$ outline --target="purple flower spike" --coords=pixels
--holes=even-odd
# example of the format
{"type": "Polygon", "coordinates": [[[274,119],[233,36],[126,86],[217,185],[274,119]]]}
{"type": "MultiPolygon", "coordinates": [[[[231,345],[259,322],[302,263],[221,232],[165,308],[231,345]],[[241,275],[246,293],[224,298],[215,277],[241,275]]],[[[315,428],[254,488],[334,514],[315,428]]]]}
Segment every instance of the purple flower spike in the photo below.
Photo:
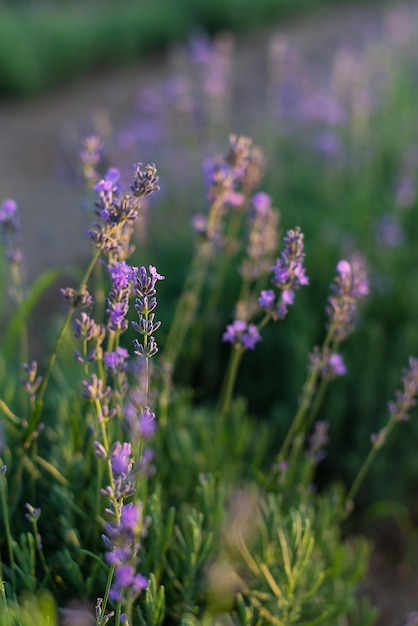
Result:
{"type": "Polygon", "coordinates": [[[287,311],[287,307],[294,304],[295,292],[301,286],[309,284],[309,279],[306,275],[303,264],[305,256],[303,239],[305,237],[298,226],[293,230],[289,230],[284,239],[284,249],[272,269],[273,273],[272,283],[278,292],[278,298],[276,302],[274,290],[262,291],[258,301],[260,308],[271,314],[274,320],[285,318],[287,311]]]}
{"type": "Polygon", "coordinates": [[[156,432],[157,426],[155,419],[155,414],[150,411],[149,407],[146,407],[143,413],[139,415],[138,422],[138,430],[140,435],[145,438],[149,438],[153,436],[156,432]]]}
{"type": "Polygon", "coordinates": [[[232,324],[227,326],[226,330],[223,336],[223,341],[232,343],[234,345],[240,345],[244,347],[244,349],[254,349],[256,345],[261,339],[257,326],[253,324],[249,324],[242,320],[236,320],[232,324]]]}
{"type": "Polygon", "coordinates": [[[335,339],[341,341],[345,339],[350,335],[354,328],[358,309],[358,301],[369,294],[369,285],[365,263],[362,257],[357,254],[352,257],[351,262],[344,260],[339,261],[337,265],[337,275],[331,288],[332,293],[328,300],[328,305],[326,310],[329,318],[329,328],[335,339]]]}

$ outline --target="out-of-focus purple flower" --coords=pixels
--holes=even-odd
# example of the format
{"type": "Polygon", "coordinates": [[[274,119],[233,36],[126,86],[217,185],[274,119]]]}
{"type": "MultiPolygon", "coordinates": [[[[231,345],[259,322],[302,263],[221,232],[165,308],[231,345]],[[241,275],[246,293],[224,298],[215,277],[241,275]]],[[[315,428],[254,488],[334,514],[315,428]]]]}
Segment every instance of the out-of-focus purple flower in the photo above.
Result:
{"type": "Polygon", "coordinates": [[[145,438],[149,438],[153,436],[156,432],[157,426],[155,418],[155,415],[147,406],[144,411],[139,415],[138,420],[138,431],[141,436],[145,438]]]}
{"type": "Polygon", "coordinates": [[[307,94],[300,102],[300,116],[305,119],[309,120],[322,121],[330,125],[334,125],[341,124],[344,120],[344,112],[341,106],[332,93],[328,91],[323,90],[313,93],[307,94]]]}
{"type": "Polygon", "coordinates": [[[247,323],[246,321],[240,320],[236,320],[232,324],[228,325],[223,336],[223,341],[232,343],[234,345],[240,345],[244,347],[244,349],[254,349],[256,344],[261,340],[261,336],[256,325],[247,323]]]}
{"type": "Polygon", "coordinates": [[[23,260],[21,234],[20,218],[17,203],[11,199],[6,199],[1,206],[0,211],[0,229],[1,239],[6,249],[6,254],[8,262],[17,265],[21,265],[23,260]]]}
{"type": "Polygon", "coordinates": [[[330,131],[324,131],[319,133],[316,139],[316,144],[320,152],[326,157],[335,157],[339,156],[342,152],[342,146],[341,141],[338,136],[334,133],[330,131]]]}
{"type": "Polygon", "coordinates": [[[81,309],[90,307],[93,303],[93,299],[87,288],[84,286],[82,290],[79,292],[72,288],[64,288],[60,289],[60,292],[71,307],[81,309]]]}
{"type": "Polygon", "coordinates": [[[396,400],[388,403],[389,412],[394,419],[398,421],[408,420],[409,416],[408,412],[417,405],[418,387],[418,358],[410,357],[409,360],[409,367],[403,370],[401,381],[403,385],[403,390],[396,391],[396,400]]]}
{"type": "Polygon", "coordinates": [[[5,226],[8,227],[20,228],[20,222],[17,203],[12,199],[6,199],[3,203],[0,209],[0,223],[5,226]]]}
{"type": "Polygon", "coordinates": [[[408,175],[403,175],[397,180],[395,190],[395,198],[396,204],[400,207],[404,209],[410,208],[416,200],[417,194],[415,181],[408,175]]]}
{"type": "Polygon", "coordinates": [[[128,443],[119,444],[121,443],[116,441],[112,448],[111,455],[111,459],[112,471],[115,476],[117,476],[123,473],[127,475],[132,468],[131,451],[131,445],[128,443]]]}
{"type": "Polygon", "coordinates": [[[21,382],[23,386],[26,390],[30,398],[35,398],[36,393],[42,381],[42,376],[37,376],[37,368],[38,366],[36,361],[32,361],[30,365],[25,363],[21,365],[25,375],[21,378],[21,382]]]}
{"type": "Polygon", "coordinates": [[[25,514],[26,520],[27,518],[30,522],[35,523],[38,521],[41,514],[41,510],[40,508],[36,508],[31,505],[28,503],[26,503],[25,506],[27,510],[27,513],[25,514]]]}
{"type": "Polygon", "coordinates": [[[369,294],[369,287],[368,278],[364,260],[358,253],[352,257],[351,262],[344,260],[339,261],[337,265],[337,275],[331,287],[332,294],[328,297],[328,305],[326,310],[329,318],[329,330],[334,338],[340,341],[344,340],[350,335],[354,328],[355,319],[358,309],[358,301],[369,294]]]}
{"type": "Polygon", "coordinates": [[[103,357],[105,366],[107,371],[113,373],[117,373],[123,371],[125,366],[125,362],[129,355],[128,350],[120,346],[118,346],[115,351],[111,352],[105,352],[103,357]]]}
{"type": "Polygon", "coordinates": [[[247,254],[242,263],[240,268],[240,272],[243,277],[249,280],[254,280],[269,272],[277,251],[278,241],[278,230],[279,214],[277,209],[272,208],[270,195],[260,192],[251,197],[252,210],[251,208],[247,221],[248,225],[248,235],[247,254]]]}
{"type": "Polygon", "coordinates": [[[106,312],[108,316],[108,324],[109,330],[123,332],[128,328],[128,322],[125,318],[129,309],[129,301],[131,286],[129,281],[135,274],[134,270],[138,269],[127,265],[124,260],[113,265],[108,265],[108,270],[111,276],[112,282],[112,286],[106,300],[107,307],[106,312]]]}
{"type": "Polygon", "coordinates": [[[140,547],[140,539],[146,529],[146,525],[143,519],[142,506],[140,502],[131,502],[120,506],[119,514],[117,516],[111,509],[107,511],[112,517],[111,521],[105,524],[105,533],[102,537],[106,547],[106,561],[115,567],[115,572],[109,596],[113,600],[118,601],[122,599],[123,594],[127,594],[131,599],[135,599],[148,584],[147,578],[135,572],[139,562],[138,554],[140,547]]]}
{"type": "Polygon", "coordinates": [[[342,376],[346,374],[346,367],[342,355],[336,353],[332,353],[328,360],[328,365],[330,369],[335,376],[342,376]]]}
{"type": "Polygon", "coordinates": [[[87,183],[90,185],[94,184],[98,180],[97,167],[100,161],[103,148],[100,138],[96,135],[91,135],[84,138],[81,143],[80,158],[84,176],[87,183]]]}
{"type": "Polygon", "coordinates": [[[275,299],[275,295],[274,291],[270,289],[271,290],[262,290],[261,293],[260,297],[258,299],[258,303],[261,309],[270,309],[272,306],[275,299]]]}
{"type": "Polygon", "coordinates": [[[295,291],[299,289],[300,286],[309,284],[309,279],[306,275],[303,263],[305,257],[303,239],[304,237],[298,226],[293,230],[289,230],[284,239],[284,249],[272,269],[274,274],[272,282],[278,292],[277,304],[272,297],[272,290],[263,291],[257,302],[261,308],[272,315],[273,319],[283,319],[287,313],[287,307],[294,304],[295,291]]]}
{"type": "Polygon", "coordinates": [[[347,370],[342,355],[335,352],[331,352],[329,348],[327,348],[322,352],[317,345],[309,356],[311,367],[318,368],[320,375],[324,378],[330,380],[337,377],[346,375],[347,370]]]}
{"type": "Polygon", "coordinates": [[[391,247],[398,247],[404,244],[405,238],[405,234],[399,222],[399,219],[394,214],[387,214],[378,220],[374,228],[375,237],[378,243],[384,246],[391,247]]]}
{"type": "Polygon", "coordinates": [[[316,463],[318,463],[325,458],[326,454],[325,447],[329,441],[328,431],[330,425],[328,421],[317,421],[315,424],[313,433],[308,438],[309,446],[305,456],[316,463]]]}

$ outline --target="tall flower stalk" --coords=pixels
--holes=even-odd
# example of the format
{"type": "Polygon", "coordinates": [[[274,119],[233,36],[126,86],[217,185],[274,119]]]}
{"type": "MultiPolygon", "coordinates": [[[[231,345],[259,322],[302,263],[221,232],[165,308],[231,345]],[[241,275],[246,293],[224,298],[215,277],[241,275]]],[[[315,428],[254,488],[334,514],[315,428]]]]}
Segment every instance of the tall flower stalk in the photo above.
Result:
{"type": "Polygon", "coordinates": [[[273,288],[261,291],[257,301],[258,307],[253,311],[246,305],[242,314],[245,319],[236,319],[232,324],[228,325],[222,339],[232,344],[233,346],[220,397],[219,412],[222,419],[229,410],[240,362],[246,350],[255,348],[256,343],[261,340],[260,330],[271,320],[283,319],[287,314],[289,306],[294,304],[295,293],[300,287],[309,283],[304,266],[304,237],[299,227],[286,233],[283,251],[272,268],[273,274],[271,281],[273,288]],[[248,318],[264,311],[264,316],[258,324],[251,323],[248,318]]]}
{"type": "MultiPolygon", "coordinates": [[[[358,255],[354,255],[350,262],[342,259],[337,265],[337,274],[331,288],[331,292],[326,310],[328,318],[328,331],[321,348],[316,348],[310,359],[310,364],[299,407],[278,455],[278,465],[286,458],[293,443],[299,434],[307,433],[315,420],[330,380],[346,372],[342,358],[338,353],[339,344],[348,338],[354,329],[358,311],[358,302],[369,293],[368,277],[363,259],[358,255]],[[317,387],[319,378],[321,380],[319,388],[317,387]]],[[[303,440],[302,436],[297,438],[299,447],[303,440]]]]}
{"type": "Polygon", "coordinates": [[[418,358],[410,357],[408,367],[403,370],[401,381],[403,386],[402,390],[397,390],[395,394],[395,400],[388,403],[389,419],[387,423],[378,433],[371,436],[371,440],[372,446],[367,456],[359,470],[345,498],[343,507],[341,511],[343,515],[348,515],[352,510],[354,505],[353,502],[363,482],[380,449],[384,446],[385,442],[397,423],[410,420],[409,411],[417,405],[418,391],[418,358]]]}
{"type": "Polygon", "coordinates": [[[119,173],[115,170],[109,170],[107,177],[95,185],[94,190],[100,195],[95,207],[95,214],[100,221],[95,223],[89,234],[96,248],[91,260],[81,280],[77,291],[69,290],[64,291],[70,304],[67,314],[64,319],[45,371],[42,382],[37,394],[36,403],[24,435],[23,443],[26,444],[40,420],[43,404],[43,400],[58,353],[76,308],[86,306],[87,302],[87,283],[102,253],[115,262],[118,257],[118,251],[124,247],[124,233],[138,217],[139,199],[148,195],[159,189],[155,166],[153,164],[144,166],[140,163],[135,166],[134,178],[130,188],[131,193],[120,197],[119,173]]]}
{"type": "MultiPolygon", "coordinates": [[[[215,283],[207,300],[206,313],[215,309],[219,300],[230,256],[237,252],[237,239],[242,221],[248,204],[248,198],[262,177],[264,162],[261,152],[252,145],[252,140],[247,137],[231,135],[228,148],[225,154],[205,164],[205,171],[208,189],[207,197],[210,204],[208,215],[196,215],[193,222],[194,228],[198,237],[195,253],[169,331],[163,357],[163,366],[165,374],[164,385],[160,400],[162,414],[161,419],[165,420],[172,377],[178,357],[187,335],[196,317],[205,280],[210,267],[215,260],[216,254],[220,254],[221,262],[215,277],[215,283]]],[[[200,330],[192,340],[194,346],[199,342],[200,330]]]]}

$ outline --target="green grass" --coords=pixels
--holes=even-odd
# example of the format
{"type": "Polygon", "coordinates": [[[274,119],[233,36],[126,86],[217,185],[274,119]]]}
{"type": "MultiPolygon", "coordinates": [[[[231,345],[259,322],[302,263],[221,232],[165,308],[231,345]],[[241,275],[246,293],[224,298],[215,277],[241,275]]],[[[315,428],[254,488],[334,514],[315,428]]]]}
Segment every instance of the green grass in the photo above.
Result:
{"type": "Polygon", "coordinates": [[[7,3],[0,8],[0,96],[28,97],[78,76],[86,74],[96,69],[124,64],[141,59],[176,42],[184,41],[193,28],[199,27],[210,33],[223,29],[235,31],[249,30],[327,4],[327,0],[235,0],[160,0],[153,2],[121,0],[118,4],[106,2],[100,3],[22,3],[21,7],[13,3],[7,3]]]}

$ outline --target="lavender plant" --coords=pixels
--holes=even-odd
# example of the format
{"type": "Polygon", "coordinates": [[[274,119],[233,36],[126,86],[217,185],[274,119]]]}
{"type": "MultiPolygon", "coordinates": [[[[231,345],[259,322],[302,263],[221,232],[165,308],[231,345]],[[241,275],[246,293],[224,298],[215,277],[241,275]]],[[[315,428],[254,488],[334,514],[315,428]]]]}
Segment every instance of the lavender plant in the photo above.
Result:
{"type": "MultiPolygon", "coordinates": [[[[297,291],[311,288],[306,267],[304,234],[299,226],[287,231],[279,253],[278,215],[269,196],[258,189],[265,160],[248,138],[232,137],[225,158],[210,164],[209,216],[198,220],[200,236],[190,274],[168,334],[157,341],[157,286],[164,278],[153,265],[129,266],[132,229],[141,199],[158,190],[156,166],[136,166],[130,192],[123,195],[119,172],[111,167],[103,179],[95,175],[97,141],[83,157],[87,181],[99,195],[93,211],[97,219],[89,233],[96,250],[77,288],[62,289],[69,308],[46,366],[25,360],[19,393],[1,399],[0,488],[2,535],[0,542],[0,625],[9,626],[49,623],[146,626],[231,623],[244,626],[293,624],[361,626],[374,623],[376,611],[356,595],[365,575],[370,548],[365,539],[342,537],[341,524],[354,509],[355,498],[373,461],[397,422],[405,421],[418,396],[417,360],[412,357],[402,379],[404,388],[389,405],[390,420],[372,439],[372,448],[349,487],[331,484],[320,493],[315,487],[316,471],[333,437],[333,426],[321,417],[328,384],[348,371],[340,348],[356,328],[360,300],[369,294],[365,261],[358,255],[339,261],[326,308],[327,332],[322,346],[313,348],[299,405],[286,437],[281,441],[273,437],[272,424],[253,420],[243,399],[233,395],[242,360],[260,350],[267,324],[278,333],[294,312],[297,291]],[[242,281],[232,321],[217,341],[231,346],[217,405],[198,403],[190,389],[173,389],[175,368],[202,309],[210,320],[210,307],[218,307],[232,265],[242,281]],[[91,274],[99,261],[103,279],[95,286],[91,274]],[[221,276],[208,287],[206,281],[214,271],[221,276]],[[127,338],[131,329],[139,335],[130,344],[127,338]],[[68,330],[74,315],[73,334],[68,330]],[[76,597],[80,605],[69,604],[76,597]]],[[[193,335],[199,344],[200,329],[193,335]]]]}

